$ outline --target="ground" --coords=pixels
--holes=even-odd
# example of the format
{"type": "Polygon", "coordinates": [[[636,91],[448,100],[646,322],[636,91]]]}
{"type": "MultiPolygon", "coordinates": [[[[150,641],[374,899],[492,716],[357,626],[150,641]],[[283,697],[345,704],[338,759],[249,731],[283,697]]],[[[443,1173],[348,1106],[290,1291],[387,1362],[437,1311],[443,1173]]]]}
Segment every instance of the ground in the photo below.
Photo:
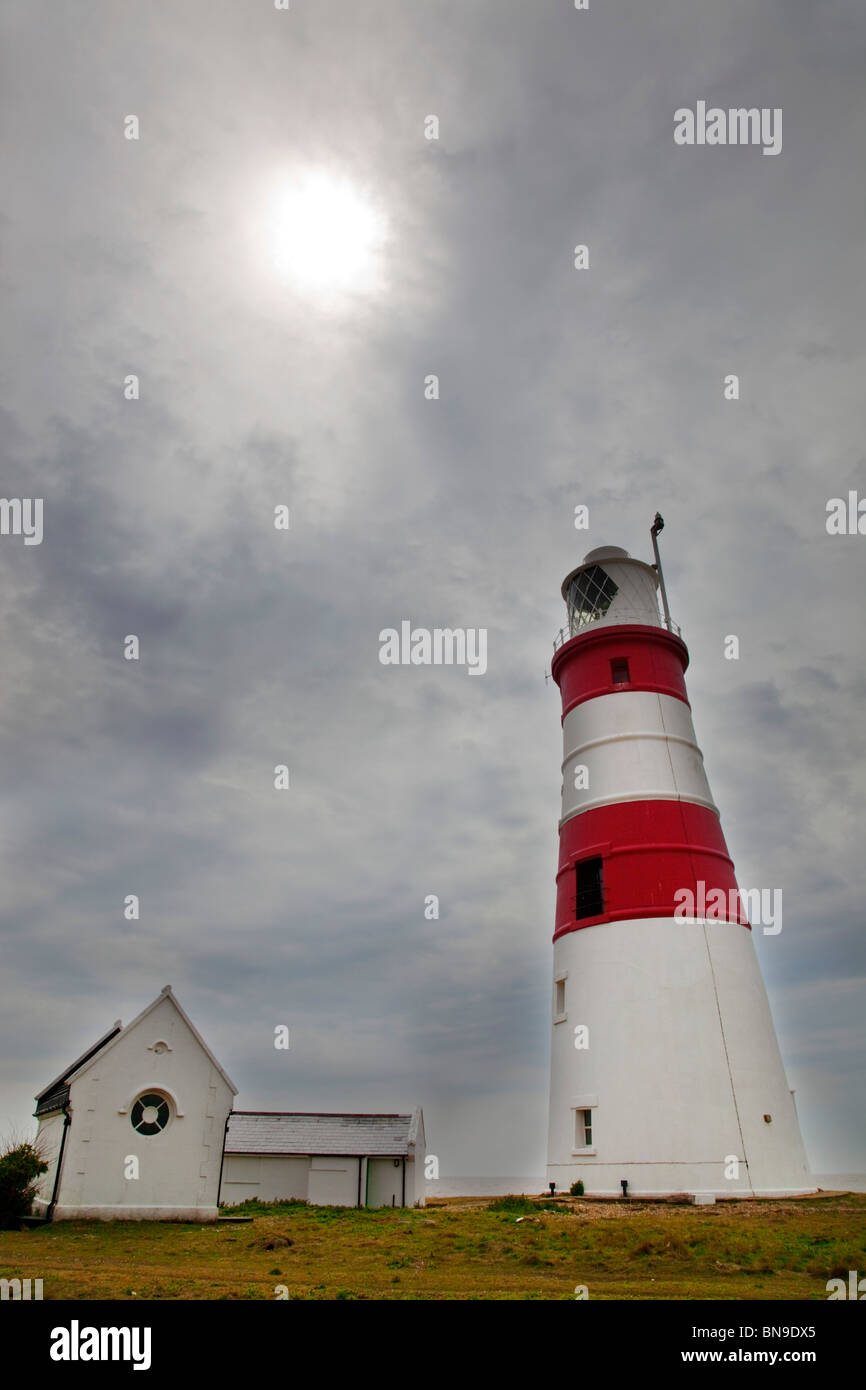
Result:
{"type": "Polygon", "coordinates": [[[726,1202],[710,1207],[545,1199],[447,1200],[417,1210],[317,1208],[299,1204],[249,1205],[237,1211],[255,1215],[249,1224],[74,1222],[0,1233],[0,1277],[42,1278],[44,1299],[192,1300],[277,1298],[334,1299],[487,1300],[574,1299],[577,1285],[586,1285],[589,1298],[647,1300],[827,1299],[826,1280],[856,1270],[866,1275],[866,1193],[793,1200],[726,1202]]]}

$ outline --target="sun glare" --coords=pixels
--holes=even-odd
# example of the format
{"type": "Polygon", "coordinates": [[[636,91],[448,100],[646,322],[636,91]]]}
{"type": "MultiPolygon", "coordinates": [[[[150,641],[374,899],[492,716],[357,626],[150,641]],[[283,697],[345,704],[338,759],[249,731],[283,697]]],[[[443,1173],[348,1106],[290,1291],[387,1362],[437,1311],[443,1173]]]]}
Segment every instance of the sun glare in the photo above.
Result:
{"type": "Polygon", "coordinates": [[[274,266],[297,289],[316,295],[329,295],[354,291],[369,292],[377,287],[380,270],[380,256],[384,233],[383,219],[349,182],[317,172],[295,179],[277,192],[272,226],[274,266]]]}

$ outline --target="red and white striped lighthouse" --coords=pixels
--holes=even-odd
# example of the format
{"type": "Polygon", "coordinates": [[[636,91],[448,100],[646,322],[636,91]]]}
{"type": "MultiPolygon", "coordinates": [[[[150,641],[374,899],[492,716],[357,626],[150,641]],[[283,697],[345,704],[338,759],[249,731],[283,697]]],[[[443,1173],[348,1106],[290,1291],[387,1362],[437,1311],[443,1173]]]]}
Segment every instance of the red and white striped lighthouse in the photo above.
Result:
{"type": "Polygon", "coordinates": [[[595,549],[562,583],[569,621],[555,643],[552,673],[561,692],[564,753],[554,957],[548,1180],[565,1190],[579,1177],[588,1193],[635,1193],[768,1194],[810,1190],[812,1184],[791,1090],[787,1083],[749,926],[694,732],[684,677],[689,653],[669,615],[662,579],[663,618],[659,613],[660,567],[656,537],[663,524],[658,516],[652,532],[657,565],[643,564],[618,547],[595,549]]]}

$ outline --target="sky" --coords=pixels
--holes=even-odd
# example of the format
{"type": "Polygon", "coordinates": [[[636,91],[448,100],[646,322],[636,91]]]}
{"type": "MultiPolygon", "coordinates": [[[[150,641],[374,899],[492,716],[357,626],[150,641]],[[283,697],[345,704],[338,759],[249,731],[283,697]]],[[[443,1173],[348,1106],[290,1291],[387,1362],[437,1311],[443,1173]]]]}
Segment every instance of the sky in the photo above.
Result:
{"type": "Polygon", "coordinates": [[[866,1171],[864,995],[864,536],[827,534],[827,500],[866,492],[863,269],[866,16],[855,0],[592,2],[585,12],[565,0],[293,0],[285,12],[264,0],[116,3],[7,0],[2,23],[2,427],[5,497],[45,499],[42,544],[0,535],[0,961],[0,1129],[32,1129],[33,1095],[118,1018],[127,1023],[168,983],[237,1086],[239,1109],[401,1111],[420,1104],[442,1175],[544,1173],[561,744],[559,692],[545,677],[565,612],[559,584],[591,548],[612,543],[647,561],[656,509],[671,610],[689,648],[688,688],[699,742],[741,886],[783,890],[784,930],[754,938],[813,1171],[866,1171]],[[379,632],[401,624],[487,630],[487,669],[382,665],[379,632]],[[674,111],[697,104],[783,110],[783,147],[676,145],[674,111]],[[283,199],[311,187],[337,190],[340,225],[314,226],[306,267],[286,256],[283,199]],[[290,1050],[273,1048],[275,1026],[290,1028],[290,1050]],[[126,636],[139,637],[140,660],[124,659],[126,636]],[[589,530],[575,530],[575,507],[589,507],[589,530]]]}

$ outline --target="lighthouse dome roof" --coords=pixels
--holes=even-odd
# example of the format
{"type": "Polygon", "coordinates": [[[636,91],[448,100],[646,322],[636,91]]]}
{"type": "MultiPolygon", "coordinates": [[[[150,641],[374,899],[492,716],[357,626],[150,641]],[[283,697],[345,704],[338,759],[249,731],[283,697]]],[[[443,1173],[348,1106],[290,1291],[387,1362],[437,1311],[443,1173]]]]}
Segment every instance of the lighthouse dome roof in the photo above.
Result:
{"type": "Polygon", "coordinates": [[[596,562],[604,560],[623,559],[630,558],[627,550],[616,546],[603,546],[595,549],[588,553],[584,558],[583,564],[596,562]]]}

